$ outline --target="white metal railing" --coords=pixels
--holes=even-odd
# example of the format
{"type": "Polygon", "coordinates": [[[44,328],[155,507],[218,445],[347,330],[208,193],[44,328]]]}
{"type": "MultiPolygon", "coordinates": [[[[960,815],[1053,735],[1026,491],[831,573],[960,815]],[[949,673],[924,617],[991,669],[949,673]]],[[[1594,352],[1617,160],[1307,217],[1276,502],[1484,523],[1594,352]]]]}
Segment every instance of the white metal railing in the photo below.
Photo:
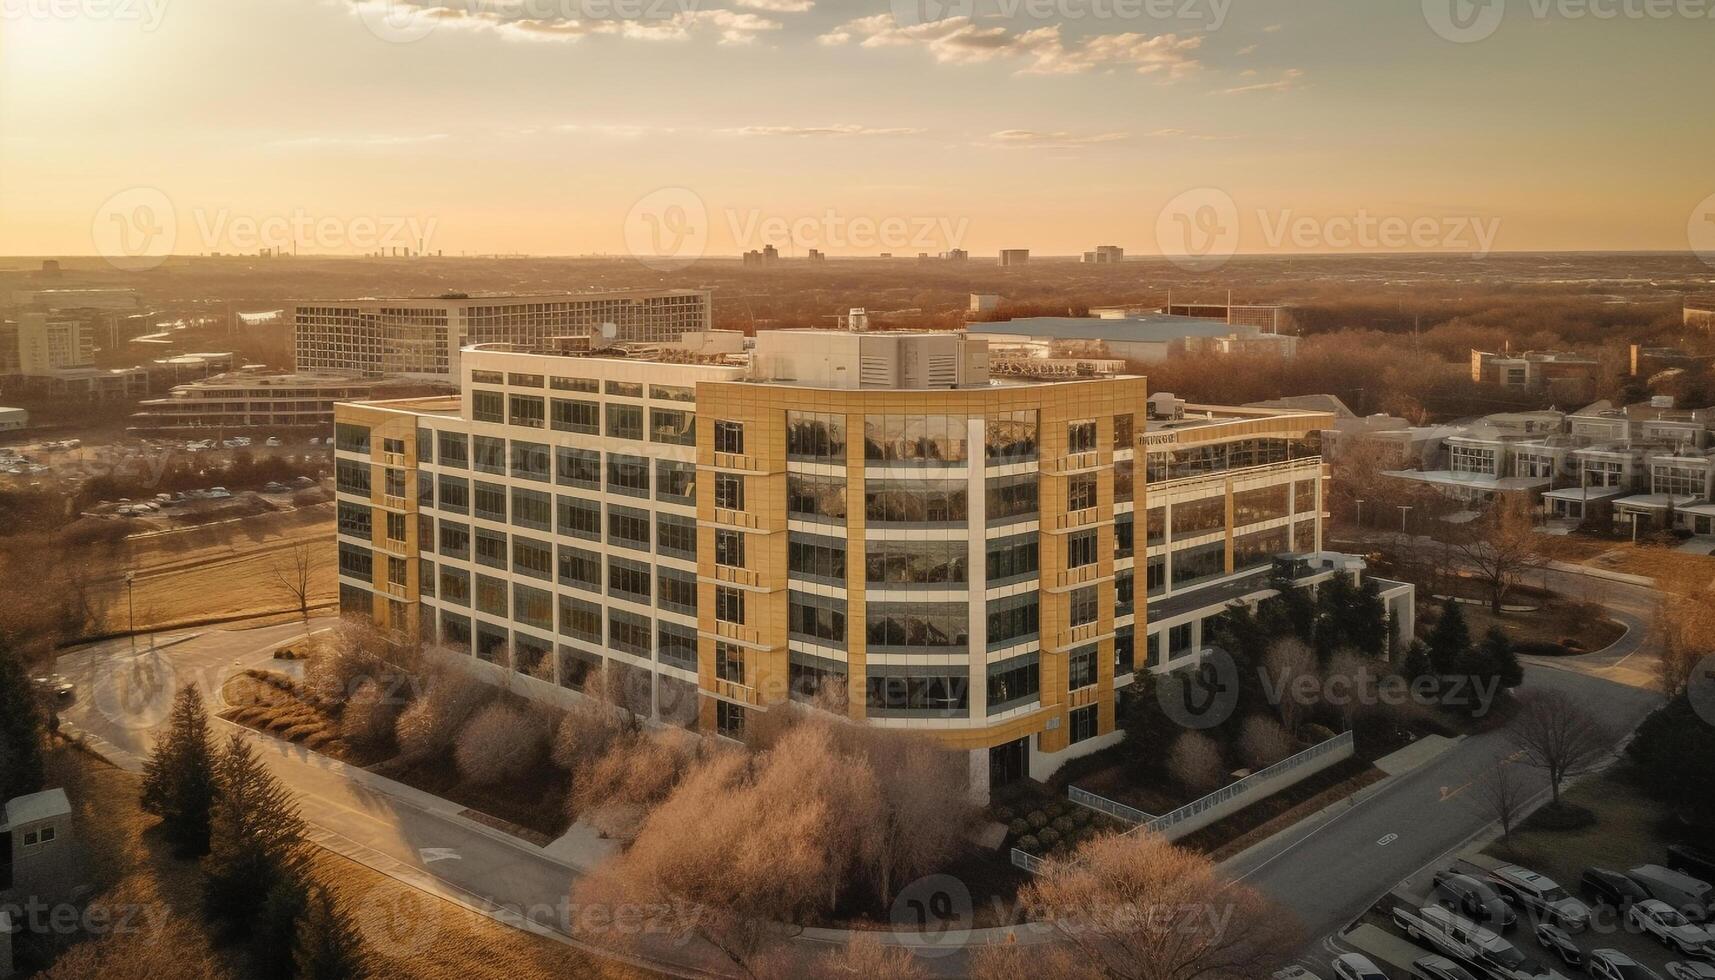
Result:
{"type": "Polygon", "coordinates": [[[1159,833],[1187,820],[1204,813],[1217,806],[1242,797],[1270,779],[1292,770],[1300,768],[1331,753],[1353,747],[1353,735],[1349,730],[1314,746],[1164,815],[1141,824],[1137,828],[1159,833]]]}
{"type": "Polygon", "coordinates": [[[1137,825],[1154,820],[1155,816],[1131,806],[1108,799],[1073,786],[1068,788],[1068,799],[1073,803],[1104,814],[1132,825],[1137,825]]]}
{"type": "Polygon", "coordinates": [[[1033,874],[1039,874],[1041,866],[1045,863],[1044,859],[1032,855],[1015,847],[1011,849],[1011,864],[1033,874]]]}

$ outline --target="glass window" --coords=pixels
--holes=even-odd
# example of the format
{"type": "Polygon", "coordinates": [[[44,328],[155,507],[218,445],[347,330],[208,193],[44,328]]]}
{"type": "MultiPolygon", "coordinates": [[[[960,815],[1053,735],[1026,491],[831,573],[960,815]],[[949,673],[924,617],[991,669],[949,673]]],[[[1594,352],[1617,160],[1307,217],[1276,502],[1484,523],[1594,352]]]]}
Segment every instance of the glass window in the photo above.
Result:
{"type": "MultiPolygon", "coordinates": [[[[938,541],[872,540],[865,542],[866,582],[885,586],[935,585],[944,588],[963,585],[969,581],[967,573],[969,542],[962,540],[938,541]]],[[[841,575],[843,579],[844,551],[840,552],[841,575]]]]}
{"type": "Polygon", "coordinates": [[[745,550],[744,535],[739,531],[722,528],[714,531],[715,559],[717,565],[726,567],[739,568],[745,567],[745,550]]]}
{"type": "Polygon", "coordinates": [[[1035,577],[1039,569],[1039,535],[1026,534],[994,539],[987,541],[987,582],[990,587],[1010,581],[1035,577]]]}
{"type": "Polygon", "coordinates": [[[1070,627],[1084,626],[1095,622],[1098,614],[1097,587],[1092,585],[1077,589],[1068,594],[1068,619],[1070,627]]]}
{"type": "Polygon", "coordinates": [[[1098,531],[1093,528],[1072,533],[1066,536],[1067,559],[1066,564],[1069,569],[1082,567],[1096,563],[1097,559],[1098,531]]]}
{"type": "Polygon", "coordinates": [[[967,454],[968,419],[962,416],[922,416],[889,414],[865,416],[865,459],[881,462],[932,465],[956,465],[964,462],[967,454]]]}
{"type": "Polygon", "coordinates": [[[847,643],[847,603],[843,599],[791,590],[789,594],[788,619],[788,631],[790,635],[821,645],[844,649],[847,643]]]}
{"type": "Polygon", "coordinates": [[[745,622],[745,604],[744,593],[737,588],[717,585],[715,589],[715,617],[717,621],[741,625],[745,622]]]}
{"type": "Polygon", "coordinates": [[[1097,425],[1094,419],[1071,422],[1067,424],[1067,454],[1079,454],[1093,452],[1097,449],[1097,425]]]}
{"type": "Polygon", "coordinates": [[[602,485],[601,455],[598,450],[581,449],[560,447],[556,449],[556,480],[560,485],[600,490],[602,485]]]}
{"type": "Polygon", "coordinates": [[[644,439],[643,410],[641,406],[609,403],[606,407],[606,433],[608,437],[636,440],[644,439]]]}
{"type": "Polygon", "coordinates": [[[846,461],[846,416],[838,414],[789,411],[787,415],[787,450],[789,459],[843,465],[846,461]]]}
{"type": "Polygon", "coordinates": [[[608,511],[608,543],[647,552],[651,546],[651,516],[648,511],[610,504],[608,511]]]}
{"type": "Polygon", "coordinates": [[[714,477],[714,487],[715,507],[728,510],[743,511],[745,506],[744,495],[744,478],[736,474],[718,473],[714,477]]]}
{"type": "Polygon", "coordinates": [[[695,519],[667,514],[656,514],[657,532],[656,551],[665,556],[691,560],[695,560],[697,553],[697,529],[695,519]]]}
{"type": "Polygon", "coordinates": [[[683,402],[693,402],[695,398],[694,388],[686,386],[679,386],[652,384],[649,387],[649,398],[656,400],[683,402]]]}
{"type": "Polygon", "coordinates": [[[798,651],[789,651],[789,696],[798,701],[815,701],[825,690],[832,694],[847,684],[847,665],[841,661],[816,656],[798,651]]]}
{"type": "Polygon", "coordinates": [[[995,649],[1035,638],[1039,633],[1039,596],[1036,592],[1018,595],[987,601],[987,639],[989,649],[995,649]]]}
{"type": "Polygon", "coordinates": [[[468,440],[463,433],[437,432],[439,466],[451,468],[467,468],[469,453],[468,440]]]}
{"type": "Polygon", "coordinates": [[[509,417],[511,425],[530,428],[543,428],[545,423],[545,405],[543,397],[518,394],[510,394],[509,399],[509,417]]]}
{"type": "Polygon", "coordinates": [[[1036,518],[1039,512],[1038,477],[1033,472],[1006,477],[992,478],[986,481],[986,501],[987,519],[990,524],[1007,523],[1036,518]]]}
{"type": "Polygon", "coordinates": [[[552,546],[547,543],[524,538],[513,538],[513,571],[531,577],[551,582],[554,575],[554,554],[552,546]]]}
{"type": "Polygon", "coordinates": [[[657,621],[657,658],[662,664],[690,671],[698,670],[698,644],[695,630],[664,621],[657,621]]]}
{"type": "Polygon", "coordinates": [[[962,647],[969,644],[969,606],[963,603],[869,602],[866,607],[865,624],[869,647],[939,648],[962,647]]]}
{"type": "Polygon", "coordinates": [[[473,465],[475,469],[481,472],[500,475],[505,475],[507,471],[506,443],[504,439],[475,435],[472,439],[473,465]]]}
{"type": "Polygon", "coordinates": [[[597,434],[599,430],[600,407],[598,402],[581,400],[554,398],[551,402],[551,423],[554,430],[586,434],[597,434]]]}
{"type": "Polygon", "coordinates": [[[648,498],[650,493],[650,461],[644,458],[610,453],[607,460],[607,488],[609,492],[628,496],[648,498]]]}
{"type": "Polygon", "coordinates": [[[992,464],[998,465],[1035,459],[1038,454],[1038,427],[1037,414],[1033,409],[993,414],[985,421],[985,456],[992,464]]]}
{"type": "Polygon", "coordinates": [[[594,501],[561,495],[556,497],[557,511],[557,532],[563,535],[592,540],[600,540],[602,533],[602,516],[601,505],[594,501]]]}
{"type": "MultiPolygon", "coordinates": [[[[797,534],[789,534],[788,543],[789,572],[796,577],[823,581],[832,584],[845,585],[847,556],[845,539],[797,534]]],[[[743,559],[742,542],[740,537],[738,557],[741,568],[743,559]]],[[[719,543],[717,538],[717,564],[719,543]]]]}
{"type": "Polygon", "coordinates": [[[547,445],[514,440],[511,444],[511,472],[513,477],[549,483],[552,479],[552,456],[547,445]]]}
{"type": "Polygon", "coordinates": [[[866,522],[873,524],[960,524],[967,520],[967,483],[962,480],[908,480],[870,479],[865,481],[866,522]]]}
{"type": "Polygon", "coordinates": [[[503,523],[507,521],[507,494],[504,486],[476,480],[474,484],[474,515],[483,519],[503,523]]]}
{"type": "Polygon", "coordinates": [[[543,375],[522,373],[509,373],[507,383],[512,386],[522,387],[541,388],[545,385],[543,375]]]}
{"type": "Polygon", "coordinates": [[[479,612],[505,617],[508,615],[508,585],[504,580],[490,576],[479,574],[476,577],[476,607],[479,612]]]}
{"type": "Polygon", "coordinates": [[[1081,511],[1095,507],[1097,503],[1097,481],[1095,475],[1090,473],[1072,475],[1067,478],[1067,509],[1071,512],[1081,511]]]}
{"type": "Polygon", "coordinates": [[[610,555],[607,563],[608,571],[608,595],[648,605],[651,601],[652,589],[652,570],[649,564],[610,555]]]}
{"type": "Polygon", "coordinates": [[[788,511],[793,517],[844,523],[847,516],[846,498],[847,488],[846,479],[842,476],[819,476],[789,473],[787,477],[788,511]]]}
{"type": "Polygon", "coordinates": [[[599,645],[603,640],[603,608],[597,603],[561,595],[558,597],[559,611],[559,633],[599,645]]]}
{"type": "Polygon", "coordinates": [[[501,569],[507,568],[509,563],[508,539],[506,534],[476,527],[473,534],[475,543],[474,559],[479,564],[501,569]]]}
{"type": "Polygon", "coordinates": [[[987,710],[990,715],[999,713],[1034,702],[1039,697],[1040,685],[1039,653],[1033,652],[1024,655],[988,665],[986,674],[987,684],[987,710]]]}
{"type": "Polygon", "coordinates": [[[866,703],[871,713],[883,718],[891,714],[919,713],[942,717],[959,717],[968,712],[968,674],[950,674],[944,668],[871,666],[866,679],[866,703]]]}
{"type": "Polygon", "coordinates": [[[558,580],[560,584],[589,591],[601,592],[602,587],[602,556],[597,552],[561,544],[558,551],[558,580]]]}
{"type": "Polygon", "coordinates": [[[745,451],[744,427],[742,423],[726,420],[717,420],[714,424],[714,448],[716,452],[737,455],[743,455],[745,451]]]}
{"type": "Polygon", "coordinates": [[[695,504],[695,464],[668,460],[657,460],[656,465],[656,494],[658,500],[678,503],[695,504]]]}
{"type": "Polygon", "coordinates": [[[609,379],[605,383],[605,392],[610,395],[639,398],[643,398],[643,384],[639,382],[628,382],[609,379]]]}
{"type": "Polygon", "coordinates": [[[445,520],[441,520],[439,527],[439,551],[442,556],[466,560],[469,556],[470,533],[467,525],[445,520]]]}
{"type": "Polygon", "coordinates": [[[501,423],[505,421],[504,412],[504,400],[502,392],[478,389],[472,389],[472,418],[476,421],[482,422],[501,423]]]}
{"type": "Polygon", "coordinates": [[[341,422],[335,424],[335,437],[336,449],[343,452],[352,452],[366,455],[371,452],[371,431],[369,427],[352,423],[341,422]]]}
{"type": "Polygon", "coordinates": [[[696,616],[698,603],[698,587],[696,574],[662,566],[657,569],[658,587],[658,605],[662,609],[691,616],[696,616]]]}
{"type": "Polygon", "coordinates": [[[743,648],[723,641],[716,641],[715,646],[715,672],[717,679],[742,686],[746,684],[745,657],[743,648]]]}
{"type": "Polygon", "coordinates": [[[439,585],[439,597],[443,603],[450,603],[469,607],[471,599],[471,588],[470,573],[464,569],[443,565],[440,570],[439,585]]]}
{"type": "Polygon", "coordinates": [[[695,445],[695,414],[686,411],[650,408],[650,442],[674,445],[695,445]]]}
{"type": "Polygon", "coordinates": [[[571,391],[587,393],[599,393],[600,387],[596,379],[560,377],[555,376],[549,378],[549,387],[555,390],[571,391]]]}
{"type": "Polygon", "coordinates": [[[1097,681],[1096,664],[1098,647],[1090,645],[1071,651],[1068,655],[1068,691],[1074,691],[1094,685],[1097,681]]]}
{"type": "Polygon", "coordinates": [[[513,589],[514,605],[513,618],[522,625],[550,631],[554,629],[554,603],[552,594],[543,590],[523,585],[515,585],[513,589]]]}

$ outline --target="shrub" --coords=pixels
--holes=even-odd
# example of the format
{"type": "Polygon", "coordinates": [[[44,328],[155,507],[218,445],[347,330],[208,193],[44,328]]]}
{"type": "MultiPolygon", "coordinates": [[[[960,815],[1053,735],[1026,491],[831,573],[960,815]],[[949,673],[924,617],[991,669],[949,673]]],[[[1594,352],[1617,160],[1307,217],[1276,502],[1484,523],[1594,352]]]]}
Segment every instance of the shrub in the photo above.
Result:
{"type": "Polygon", "coordinates": [[[1063,835],[1068,833],[1074,828],[1075,824],[1070,816],[1062,816],[1056,818],[1052,823],[1053,828],[1063,835]]]}
{"type": "Polygon", "coordinates": [[[1046,815],[1052,820],[1059,817],[1065,812],[1065,805],[1056,801],[1045,808],[1046,815]]]}
{"type": "Polygon", "coordinates": [[[695,756],[695,748],[682,737],[668,731],[646,734],[629,734],[615,740],[604,754],[574,769],[571,808],[574,815],[611,803],[624,803],[650,809],[664,800],[687,771],[695,756]]]}
{"type": "Polygon", "coordinates": [[[607,706],[586,701],[575,706],[561,717],[556,730],[551,759],[555,766],[566,772],[572,772],[604,755],[621,735],[624,727],[616,712],[607,706]]]}
{"type": "Polygon", "coordinates": [[[1176,781],[1184,788],[1200,795],[1214,791],[1224,783],[1226,775],[1220,748],[1212,738],[1200,732],[1189,731],[1182,734],[1176,739],[1170,752],[1169,769],[1176,781]]]}
{"type": "Polygon", "coordinates": [[[1040,831],[1037,836],[1045,848],[1052,848],[1058,844],[1061,840],[1061,834],[1056,830],[1051,827],[1040,831]]]}
{"type": "Polygon", "coordinates": [[[1045,827],[1048,823],[1048,817],[1042,810],[1037,810],[1029,813],[1026,818],[1029,825],[1033,828],[1039,829],[1045,827]]]}
{"type": "Polygon", "coordinates": [[[1080,807],[1074,810],[1071,816],[1074,822],[1080,826],[1088,825],[1091,821],[1094,815],[1093,811],[1080,807]]]}
{"type": "Polygon", "coordinates": [[[993,812],[993,816],[996,822],[1009,823],[1015,819],[1016,815],[1015,811],[1011,807],[1005,806],[996,808],[993,812]]]}
{"type": "Polygon", "coordinates": [[[1008,826],[1008,830],[1011,835],[1015,837],[1021,837],[1029,833],[1032,828],[1026,820],[1020,818],[1011,820],[1008,826]]]}
{"type": "Polygon", "coordinates": [[[396,718],[396,706],[384,694],[380,685],[369,679],[360,682],[340,716],[340,735],[347,743],[363,752],[382,753],[391,749],[396,718]]]}
{"type": "Polygon", "coordinates": [[[494,702],[478,710],[457,737],[454,754],[456,765],[464,780],[477,785],[490,785],[517,780],[530,772],[539,762],[547,746],[549,727],[541,712],[504,702],[494,702]]]}
{"type": "Polygon", "coordinates": [[[1034,836],[1026,835],[1017,842],[1018,849],[1030,854],[1039,854],[1042,849],[1042,845],[1038,838],[1034,836]]]}
{"type": "Polygon", "coordinates": [[[403,756],[419,759],[435,756],[449,748],[467,720],[494,696],[494,688],[455,666],[443,665],[430,673],[427,692],[411,703],[398,717],[395,724],[395,738],[403,756]]]}

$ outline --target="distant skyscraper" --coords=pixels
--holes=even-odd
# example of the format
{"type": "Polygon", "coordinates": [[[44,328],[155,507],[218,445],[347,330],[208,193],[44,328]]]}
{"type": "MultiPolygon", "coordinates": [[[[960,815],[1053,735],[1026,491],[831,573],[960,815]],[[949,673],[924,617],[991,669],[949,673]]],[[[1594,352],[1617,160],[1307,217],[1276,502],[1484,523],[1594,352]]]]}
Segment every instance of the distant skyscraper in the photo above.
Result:
{"type": "Polygon", "coordinates": [[[1022,266],[1028,262],[1031,252],[1027,249],[1002,249],[999,254],[998,264],[1002,267],[1022,266]]]}

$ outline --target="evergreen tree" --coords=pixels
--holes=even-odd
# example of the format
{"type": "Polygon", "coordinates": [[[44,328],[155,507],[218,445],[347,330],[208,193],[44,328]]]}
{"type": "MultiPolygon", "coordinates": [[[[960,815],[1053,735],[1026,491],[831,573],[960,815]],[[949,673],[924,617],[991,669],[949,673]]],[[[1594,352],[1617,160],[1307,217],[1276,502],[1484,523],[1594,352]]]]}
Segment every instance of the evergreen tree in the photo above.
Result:
{"type": "Polygon", "coordinates": [[[1485,636],[1484,640],[1471,651],[1468,660],[1469,672],[1476,680],[1484,682],[1498,681],[1501,688],[1510,689],[1518,687],[1523,681],[1523,671],[1511,641],[1499,627],[1492,627],[1485,636]]]}
{"type": "Polygon", "coordinates": [[[310,900],[310,891],[301,874],[294,871],[286,874],[269,890],[251,927],[249,941],[256,973],[261,980],[295,980],[295,957],[299,933],[305,919],[310,900]]]}
{"type": "Polygon", "coordinates": [[[1314,646],[1322,663],[1328,662],[1335,652],[1355,646],[1353,633],[1354,591],[1350,576],[1340,571],[1318,587],[1314,601],[1314,646]]]}
{"type": "Polygon", "coordinates": [[[15,797],[41,791],[45,779],[42,751],[42,721],[38,703],[22,661],[10,649],[0,644],[0,804],[15,797]]]}
{"type": "Polygon", "coordinates": [[[209,855],[204,859],[204,901],[209,916],[226,924],[233,933],[247,934],[275,886],[298,871],[304,859],[303,824],[287,792],[259,760],[241,732],[233,734],[217,764],[218,793],[212,811],[209,855]]]}
{"type": "Polygon", "coordinates": [[[1469,631],[1458,603],[1450,598],[1444,603],[1441,616],[1428,637],[1428,649],[1430,661],[1436,673],[1443,676],[1461,673],[1471,644],[1469,631]]]}
{"type": "Polygon", "coordinates": [[[1347,631],[1352,645],[1368,656],[1382,658],[1388,657],[1393,637],[1386,604],[1381,596],[1381,587],[1375,579],[1369,578],[1358,588],[1352,592],[1350,605],[1347,611],[1349,626],[1347,631]]]}
{"type": "Polygon", "coordinates": [[[317,887],[311,892],[299,929],[294,953],[297,975],[302,980],[362,980],[371,974],[360,934],[350,916],[340,908],[331,893],[325,887],[317,887]]]}
{"type": "Polygon", "coordinates": [[[215,753],[201,692],[193,685],[185,685],[176,696],[167,730],[157,741],[145,765],[141,804],[145,811],[162,818],[162,828],[175,853],[183,858],[208,854],[211,812],[216,794],[215,753]]]}
{"type": "Polygon", "coordinates": [[[1413,640],[1401,664],[1400,674],[1408,682],[1414,682],[1426,677],[1434,677],[1435,673],[1428,649],[1421,641],[1413,640]]]}

